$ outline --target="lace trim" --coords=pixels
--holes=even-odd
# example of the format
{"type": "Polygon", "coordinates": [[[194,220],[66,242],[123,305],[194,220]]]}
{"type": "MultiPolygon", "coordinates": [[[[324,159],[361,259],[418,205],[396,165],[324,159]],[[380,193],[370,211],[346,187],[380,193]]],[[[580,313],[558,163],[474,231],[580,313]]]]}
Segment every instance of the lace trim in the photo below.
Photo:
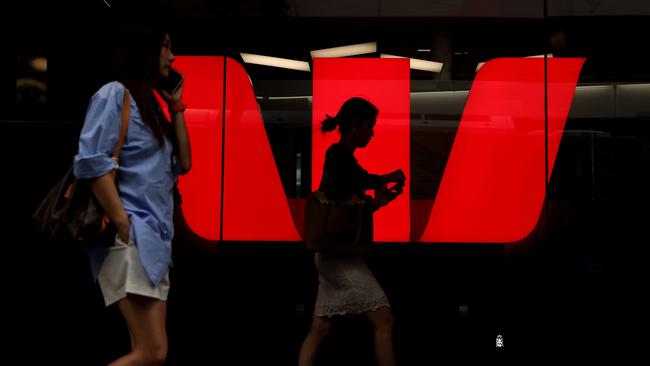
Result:
{"type": "Polygon", "coordinates": [[[370,311],[374,311],[382,307],[391,307],[386,297],[382,297],[374,301],[359,303],[352,303],[336,305],[317,305],[314,311],[314,315],[321,316],[350,315],[355,315],[370,311]]]}

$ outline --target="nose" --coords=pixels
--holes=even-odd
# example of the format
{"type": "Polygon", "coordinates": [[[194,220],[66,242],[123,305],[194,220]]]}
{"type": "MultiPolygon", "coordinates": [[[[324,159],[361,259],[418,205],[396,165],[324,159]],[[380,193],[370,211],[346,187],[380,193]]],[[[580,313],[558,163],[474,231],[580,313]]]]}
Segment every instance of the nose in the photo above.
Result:
{"type": "Polygon", "coordinates": [[[170,64],[174,63],[175,59],[175,55],[170,51],[169,56],[169,62],[170,64]]]}

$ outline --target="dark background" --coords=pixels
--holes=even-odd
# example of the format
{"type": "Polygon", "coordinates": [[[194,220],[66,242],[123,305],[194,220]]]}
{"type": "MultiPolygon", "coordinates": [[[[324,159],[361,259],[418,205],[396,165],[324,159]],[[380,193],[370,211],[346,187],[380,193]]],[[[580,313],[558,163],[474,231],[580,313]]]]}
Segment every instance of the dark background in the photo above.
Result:
{"type": "MultiPolygon", "coordinates": [[[[492,359],[525,363],[538,359],[596,360],[605,356],[634,357],[644,348],[647,300],[641,300],[647,287],[649,129],[650,107],[621,111],[614,92],[611,109],[588,97],[572,107],[539,223],[530,236],[518,243],[464,244],[380,243],[366,259],[390,300],[396,317],[395,334],[396,355],[400,365],[483,362],[492,359]],[[505,348],[495,348],[496,335],[503,335],[505,348]]],[[[95,89],[110,79],[109,58],[116,13],[107,13],[102,1],[76,6],[82,15],[72,17],[65,5],[26,3],[16,14],[19,24],[2,30],[8,41],[2,55],[0,126],[2,166],[3,218],[2,261],[4,330],[9,341],[2,345],[23,364],[67,363],[85,365],[106,364],[129,350],[127,330],[115,308],[104,308],[100,292],[91,279],[84,251],[64,243],[54,243],[43,238],[31,227],[30,216],[49,189],[71,164],[87,103],[95,89]],[[47,84],[45,103],[33,94],[18,100],[17,79],[27,76],[19,57],[47,56],[47,73],[27,75],[47,84]]],[[[301,17],[294,2],[195,3],[193,12],[172,2],[165,2],[174,12],[174,48],[177,54],[237,56],[238,51],[276,52],[281,57],[305,57],[306,50],[364,41],[375,33],[386,47],[402,47],[395,41],[428,28],[421,41],[433,45],[432,55],[454,66],[434,76],[414,71],[410,78],[425,85],[471,85],[476,63],[500,56],[522,56],[551,52],[557,57],[588,57],[578,84],[650,83],[646,48],[648,14],[581,10],[583,4],[565,7],[555,1],[550,16],[543,16],[544,3],[531,2],[523,17],[491,7],[482,17],[469,6],[450,16],[394,17],[360,12],[358,17],[301,17]],[[309,33],[309,41],[274,42],[277,34],[309,33]]],[[[192,236],[179,216],[169,299],[169,365],[216,365],[294,364],[310,322],[317,286],[312,256],[298,243],[207,243],[192,236]]],[[[311,122],[310,105],[288,106],[260,103],[269,136],[288,197],[301,199],[306,192],[295,188],[293,155],[310,147],[298,144],[282,151],[288,130],[299,136],[311,122]],[[272,124],[271,117],[295,107],[304,118],[272,124]]],[[[421,167],[443,166],[454,131],[414,128],[413,199],[435,199],[436,175],[421,167]]],[[[324,365],[373,365],[371,329],[361,318],[339,323],[322,354],[324,365]]],[[[269,92],[283,91],[280,85],[288,81],[309,92],[311,75],[246,66],[252,79],[265,81],[269,92]]],[[[455,121],[461,114],[440,116],[433,109],[431,120],[455,121]]]]}

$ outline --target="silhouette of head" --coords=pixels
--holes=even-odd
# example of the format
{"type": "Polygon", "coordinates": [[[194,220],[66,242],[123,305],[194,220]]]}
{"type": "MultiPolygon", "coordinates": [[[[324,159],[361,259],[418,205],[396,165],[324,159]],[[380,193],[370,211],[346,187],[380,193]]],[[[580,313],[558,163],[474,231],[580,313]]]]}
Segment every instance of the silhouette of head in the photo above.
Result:
{"type": "Polygon", "coordinates": [[[333,131],[338,127],[342,139],[348,142],[354,147],[366,147],[374,134],[374,127],[376,123],[376,119],[379,111],[374,105],[365,99],[358,97],[354,97],[347,100],[341,107],[335,116],[329,116],[322,122],[321,131],[326,132],[333,131]]]}

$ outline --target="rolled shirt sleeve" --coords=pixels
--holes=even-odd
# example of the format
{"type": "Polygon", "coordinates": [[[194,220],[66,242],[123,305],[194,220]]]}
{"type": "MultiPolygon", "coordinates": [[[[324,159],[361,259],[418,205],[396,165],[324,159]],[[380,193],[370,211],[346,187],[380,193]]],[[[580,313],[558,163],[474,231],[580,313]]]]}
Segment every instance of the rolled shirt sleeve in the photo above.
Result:
{"type": "Polygon", "coordinates": [[[118,81],[103,86],[92,98],[88,108],[79,141],[79,150],[74,159],[73,170],[75,176],[79,179],[89,179],[103,176],[115,168],[115,162],[111,156],[118,140],[120,128],[120,118],[123,102],[124,88],[118,81]]]}

